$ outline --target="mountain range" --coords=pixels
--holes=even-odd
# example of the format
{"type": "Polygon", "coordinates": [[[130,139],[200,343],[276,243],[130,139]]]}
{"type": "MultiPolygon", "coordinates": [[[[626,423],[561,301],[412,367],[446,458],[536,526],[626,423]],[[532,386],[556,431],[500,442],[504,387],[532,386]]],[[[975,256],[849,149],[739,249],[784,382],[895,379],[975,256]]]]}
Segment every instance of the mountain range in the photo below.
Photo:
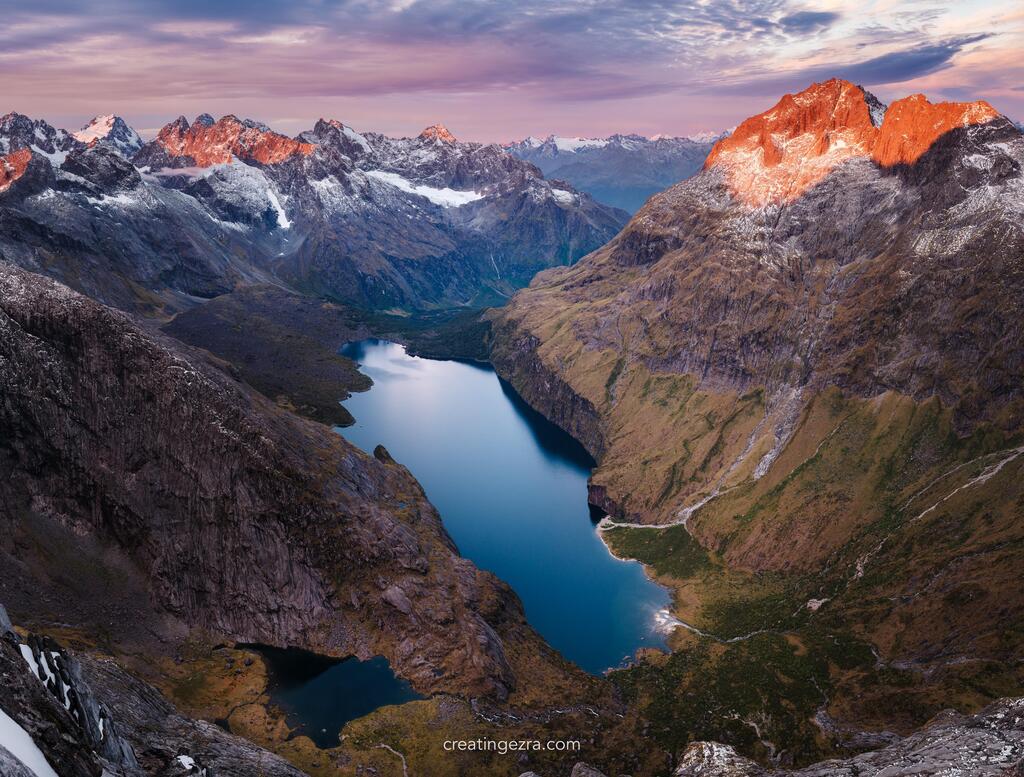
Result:
{"type": "Polygon", "coordinates": [[[729,133],[706,133],[685,137],[654,136],[650,138],[634,134],[617,134],[604,138],[568,138],[551,135],[543,139],[531,137],[506,146],[510,153],[537,166],[547,177],[566,181],[600,201],[633,213],[652,195],[697,173],[716,141],[729,133]]]}
{"type": "Polygon", "coordinates": [[[119,117],[99,117],[77,134],[56,129],[42,121],[11,113],[0,120],[0,254],[29,270],[43,270],[97,299],[125,309],[176,311],[255,280],[279,282],[338,301],[372,309],[432,309],[502,301],[544,267],[572,262],[614,236],[627,214],[599,203],[569,185],[550,183],[531,165],[517,160],[495,145],[460,143],[442,127],[430,127],[414,139],[394,139],[373,133],[363,135],[335,120],[323,120],[296,138],[287,138],[254,121],[203,115],[190,124],[183,116],[165,127],[146,145],[119,117]]]}
{"type": "Polygon", "coordinates": [[[689,140],[544,141],[529,149],[615,168],[626,153],[693,154],[697,167],[645,201],[633,217],[497,146],[462,143],[440,125],[398,140],[326,120],[292,138],[237,116],[178,118],[145,143],[118,117],[102,116],[74,134],[14,113],[0,123],[0,567],[0,712],[0,770],[16,777],[183,777],[494,774],[503,777],[764,777],[882,774],[1014,774],[1024,760],[1021,568],[1024,528],[1024,134],[987,102],[932,103],[919,94],[886,105],[859,86],[836,78],[791,95],[715,140],[689,140]],[[638,559],[672,594],[668,651],[642,649],[630,665],[596,678],[567,662],[532,629],[513,590],[460,555],[421,485],[383,446],[364,454],[328,426],[352,421],[336,401],[370,383],[337,349],[345,340],[392,336],[435,356],[487,360],[527,403],[580,441],[597,463],[588,487],[602,537],[616,557],[638,559]],[[424,698],[382,708],[347,725],[337,747],[321,749],[268,700],[265,645],[336,656],[381,657],[424,698]],[[446,741],[583,740],[584,752],[450,753],[446,741]]]}

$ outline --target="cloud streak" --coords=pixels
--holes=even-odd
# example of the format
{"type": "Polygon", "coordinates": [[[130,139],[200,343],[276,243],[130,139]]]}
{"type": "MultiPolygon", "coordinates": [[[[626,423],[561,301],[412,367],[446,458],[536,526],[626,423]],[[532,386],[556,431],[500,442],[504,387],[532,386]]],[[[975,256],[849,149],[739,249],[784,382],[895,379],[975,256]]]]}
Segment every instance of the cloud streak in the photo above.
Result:
{"type": "Polygon", "coordinates": [[[329,114],[366,128],[406,134],[440,119],[468,137],[503,140],[531,132],[602,134],[613,131],[684,132],[725,126],[765,107],[760,100],[837,74],[875,88],[923,86],[960,93],[976,86],[1008,113],[1021,115],[1024,66],[1005,55],[1024,44],[1024,21],[1013,2],[895,2],[888,0],[818,0],[816,5],[790,0],[527,0],[513,5],[505,0],[218,0],[94,0],[41,0],[8,12],[0,32],[0,67],[6,106],[70,124],[113,109],[142,126],[154,126],[184,110],[233,111],[281,123],[286,132],[302,128],[291,124],[329,114]]]}

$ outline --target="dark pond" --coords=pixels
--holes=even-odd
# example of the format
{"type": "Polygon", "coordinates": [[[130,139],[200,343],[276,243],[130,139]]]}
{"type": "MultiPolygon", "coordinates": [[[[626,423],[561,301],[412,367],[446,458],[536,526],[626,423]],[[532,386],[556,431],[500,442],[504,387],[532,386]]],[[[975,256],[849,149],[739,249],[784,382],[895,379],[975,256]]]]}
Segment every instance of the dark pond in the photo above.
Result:
{"type": "Polygon", "coordinates": [[[267,663],[269,675],[269,694],[273,703],[285,711],[286,721],[296,734],[309,736],[319,747],[328,748],[339,745],[339,732],[345,723],[365,715],[382,706],[402,703],[423,698],[414,692],[408,682],[396,678],[383,656],[362,662],[354,658],[339,660],[296,649],[284,649],[261,646],[249,646],[261,654],[267,663]]]}

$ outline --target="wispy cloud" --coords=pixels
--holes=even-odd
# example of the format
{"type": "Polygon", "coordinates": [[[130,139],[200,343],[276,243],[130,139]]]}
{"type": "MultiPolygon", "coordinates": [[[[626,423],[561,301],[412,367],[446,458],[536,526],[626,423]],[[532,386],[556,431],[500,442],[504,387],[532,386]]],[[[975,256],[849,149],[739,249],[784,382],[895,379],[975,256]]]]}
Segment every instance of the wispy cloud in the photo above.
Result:
{"type": "Polygon", "coordinates": [[[334,115],[359,126],[403,134],[440,119],[470,138],[505,139],[531,132],[603,133],[612,131],[682,132],[728,125],[765,106],[763,100],[837,74],[894,96],[923,87],[952,95],[976,87],[1008,114],[1024,115],[1024,64],[1008,54],[1024,47],[1024,16],[1015,0],[970,0],[957,4],[928,0],[525,0],[249,0],[40,0],[7,10],[0,32],[0,75],[6,109],[18,109],[70,124],[113,109],[146,127],[185,111],[235,112],[270,120],[283,115],[282,129],[293,131],[322,114],[334,115]]]}

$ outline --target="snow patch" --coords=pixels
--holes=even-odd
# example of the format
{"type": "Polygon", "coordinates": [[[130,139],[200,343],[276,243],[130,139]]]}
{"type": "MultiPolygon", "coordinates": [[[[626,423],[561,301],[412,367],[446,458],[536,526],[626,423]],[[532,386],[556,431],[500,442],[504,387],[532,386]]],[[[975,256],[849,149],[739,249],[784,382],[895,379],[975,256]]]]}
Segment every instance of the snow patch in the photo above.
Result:
{"type": "Polygon", "coordinates": [[[80,130],[72,133],[73,137],[82,142],[87,144],[94,140],[107,137],[113,129],[115,118],[113,115],[95,117],[89,124],[80,130]]]}
{"type": "Polygon", "coordinates": [[[56,773],[29,734],[0,708],[0,744],[27,768],[38,777],[58,777],[56,773]]]}
{"type": "Polygon", "coordinates": [[[878,102],[873,103],[869,103],[869,113],[872,124],[876,127],[881,127],[888,106],[878,102]]]}
{"type": "Polygon", "coordinates": [[[555,188],[551,188],[551,192],[553,197],[558,204],[565,206],[573,206],[576,202],[576,195],[569,191],[555,188]]]}
{"type": "Polygon", "coordinates": [[[113,195],[109,195],[105,194],[98,198],[88,198],[91,203],[109,206],[123,206],[140,205],[140,198],[135,194],[131,192],[123,192],[113,195]]]}
{"type": "Polygon", "coordinates": [[[28,664],[31,670],[36,677],[41,677],[41,672],[29,645],[24,643],[19,644],[19,649],[23,657],[28,664]]]}
{"type": "Polygon", "coordinates": [[[53,168],[59,168],[64,162],[68,155],[68,151],[55,150],[57,151],[51,153],[43,150],[35,145],[29,146],[33,152],[47,158],[53,168]]]}
{"type": "Polygon", "coordinates": [[[443,207],[458,207],[483,198],[484,194],[474,191],[461,191],[448,188],[438,188],[414,184],[398,174],[375,170],[366,172],[367,176],[381,181],[403,191],[423,197],[443,207]]]}
{"type": "Polygon", "coordinates": [[[286,213],[273,190],[269,187],[266,192],[271,205],[277,213],[278,225],[283,229],[290,229],[292,223],[288,218],[286,213]]]}
{"type": "Polygon", "coordinates": [[[973,154],[966,157],[964,161],[967,165],[980,170],[987,170],[991,169],[994,160],[990,157],[982,154],[973,154]]]}
{"type": "Polygon", "coordinates": [[[371,148],[365,137],[347,126],[343,126],[342,131],[345,136],[356,143],[366,152],[370,152],[371,148]]]}

